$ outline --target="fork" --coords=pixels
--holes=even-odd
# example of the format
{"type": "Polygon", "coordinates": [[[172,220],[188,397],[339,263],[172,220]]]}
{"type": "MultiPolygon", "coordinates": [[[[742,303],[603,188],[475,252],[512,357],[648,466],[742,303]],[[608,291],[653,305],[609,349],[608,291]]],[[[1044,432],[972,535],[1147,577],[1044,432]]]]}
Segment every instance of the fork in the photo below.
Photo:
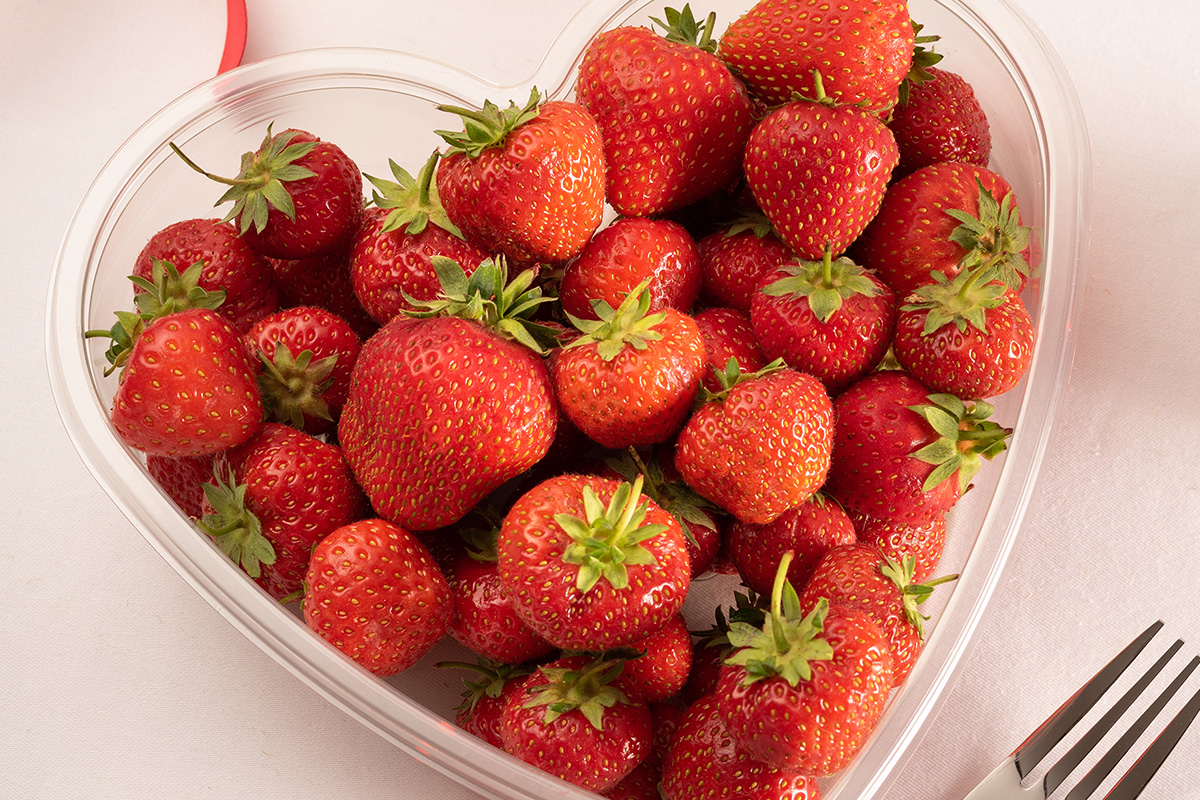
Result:
{"type": "MultiPolygon", "coordinates": [[[[1125,693],[1046,773],[1041,780],[1023,786],[1024,780],[1095,705],[1129,667],[1164,624],[1161,620],[1151,625],[1048,718],[1006,759],[991,772],[964,800],[1044,800],[1057,790],[1159,674],[1184,643],[1177,639],[1167,650],[1125,693]]],[[[1193,658],[1069,792],[1063,800],[1084,800],[1090,797],[1145,731],[1200,663],[1198,656],[1193,658]]],[[[1200,694],[1198,690],[1105,796],[1103,800],[1132,800],[1139,796],[1200,710],[1200,694]]]]}

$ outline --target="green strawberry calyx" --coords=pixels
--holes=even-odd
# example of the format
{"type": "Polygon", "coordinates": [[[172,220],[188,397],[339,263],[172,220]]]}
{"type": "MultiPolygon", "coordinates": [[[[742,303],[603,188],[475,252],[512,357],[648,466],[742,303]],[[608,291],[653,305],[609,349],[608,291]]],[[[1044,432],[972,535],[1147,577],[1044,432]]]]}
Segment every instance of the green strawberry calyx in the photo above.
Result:
{"type": "Polygon", "coordinates": [[[723,236],[727,238],[749,231],[758,239],[765,239],[772,235],[777,236],[777,231],[765,213],[756,207],[739,207],[731,218],[722,224],[723,236]]]}
{"type": "Polygon", "coordinates": [[[650,313],[651,298],[648,278],[640,283],[628,293],[616,309],[603,300],[592,298],[591,303],[598,320],[584,319],[564,312],[573,326],[582,334],[564,346],[564,350],[595,344],[598,356],[609,363],[628,347],[638,350],[646,350],[651,342],[661,340],[662,334],[656,329],[667,317],[665,312],[650,313]]]}
{"type": "Polygon", "coordinates": [[[812,678],[812,662],[833,659],[833,647],[822,635],[828,608],[828,599],[820,598],[807,616],[803,613],[797,593],[787,578],[787,571],[794,554],[789,551],[781,559],[776,572],[769,608],[760,627],[747,622],[731,622],[727,636],[734,651],[724,663],[742,667],[745,673],[742,684],[747,685],[777,676],[794,686],[812,678]]]}
{"type": "Polygon", "coordinates": [[[879,294],[879,288],[863,268],[844,256],[833,260],[830,248],[826,246],[821,262],[796,258],[792,263],[782,265],[778,270],[787,273],[787,277],[782,277],[763,286],[760,291],[769,296],[778,297],[807,298],[809,308],[822,323],[827,323],[841,308],[845,300],[856,295],[874,297],[879,294]]]}
{"type": "Polygon", "coordinates": [[[462,131],[439,130],[435,131],[449,146],[442,156],[461,153],[470,158],[477,158],[488,149],[503,145],[510,133],[539,116],[542,99],[539,90],[533,86],[529,98],[524,106],[518,106],[513,102],[504,110],[488,99],[479,110],[450,105],[438,105],[438,110],[458,115],[465,126],[462,131]]]}
{"type": "Polygon", "coordinates": [[[218,206],[233,200],[233,206],[222,222],[236,219],[241,233],[246,233],[253,226],[260,234],[266,227],[270,210],[275,209],[291,219],[295,219],[295,208],[285,183],[314,177],[315,173],[310,169],[295,162],[308,155],[319,143],[315,141],[290,143],[300,131],[289,130],[277,135],[272,133],[272,124],[267,127],[266,136],[256,151],[247,152],[242,155],[240,173],[234,178],[223,177],[206,171],[189,158],[173,141],[167,145],[192,169],[214,181],[229,187],[214,205],[218,206]]]}
{"type": "Polygon", "coordinates": [[[965,491],[981,467],[983,459],[990,460],[1005,450],[1012,430],[990,420],[995,407],[982,400],[967,402],[951,394],[934,393],[927,396],[928,403],[907,407],[923,417],[939,436],[936,440],[911,453],[911,457],[935,466],[921,487],[923,491],[929,491],[957,474],[960,491],[965,491]]]}
{"type": "Polygon", "coordinates": [[[718,605],[714,613],[715,618],[714,625],[707,629],[692,632],[698,646],[704,648],[721,648],[727,657],[734,649],[729,639],[729,632],[732,624],[740,622],[761,630],[766,613],[764,606],[770,599],[760,597],[751,590],[734,593],[734,604],[728,609],[728,613],[718,605]]]}
{"type": "Polygon", "coordinates": [[[960,223],[950,234],[949,239],[967,251],[958,264],[963,271],[985,266],[996,266],[1000,280],[1015,290],[1020,290],[1024,279],[1030,275],[1030,266],[1023,254],[1030,244],[1033,231],[1030,226],[1021,225],[1014,191],[1009,191],[999,202],[990,190],[984,187],[982,182],[977,176],[976,181],[979,191],[977,214],[973,215],[960,209],[947,209],[945,212],[960,223]]]}
{"type": "Polygon", "coordinates": [[[912,86],[928,82],[933,79],[933,75],[928,72],[928,68],[940,62],[944,56],[924,46],[939,41],[941,37],[937,35],[924,35],[920,33],[924,26],[914,21],[910,21],[914,36],[914,49],[909,71],[899,87],[898,105],[908,105],[912,86]]]}
{"type": "Polygon", "coordinates": [[[284,342],[278,341],[272,356],[260,350],[259,357],[262,367],[257,381],[266,411],[274,419],[303,431],[305,416],[331,421],[333,417],[323,395],[332,383],[331,375],[339,357],[335,354],[314,361],[314,353],[307,348],[295,356],[284,342]]]}
{"type": "Polygon", "coordinates": [[[462,239],[462,232],[450,221],[437,193],[435,177],[439,154],[435,151],[425,163],[415,178],[406,170],[389,158],[389,165],[395,181],[391,181],[369,175],[364,176],[375,188],[372,199],[373,205],[389,211],[381,231],[385,233],[403,228],[409,235],[419,235],[431,223],[462,239]]]}
{"type": "Polygon", "coordinates": [[[669,480],[664,473],[661,462],[657,456],[645,458],[632,445],[625,453],[605,460],[607,466],[627,481],[632,482],[642,475],[644,482],[643,493],[676,519],[690,544],[698,546],[692,526],[718,531],[715,514],[718,510],[717,506],[699,495],[681,479],[669,480]]]}
{"type": "Polygon", "coordinates": [[[623,658],[596,658],[578,670],[567,667],[544,666],[539,669],[539,674],[546,679],[544,683],[530,685],[527,692],[532,696],[523,704],[525,708],[545,707],[544,724],[551,724],[559,717],[572,711],[580,712],[596,730],[603,731],[603,711],[618,704],[632,704],[630,697],[612,682],[623,672],[625,662],[623,658]]]}
{"type": "Polygon", "coordinates": [[[994,263],[965,270],[949,280],[940,270],[931,271],[932,282],[917,288],[901,307],[902,311],[927,311],[921,335],[929,336],[947,325],[952,324],[962,333],[969,325],[986,334],[986,311],[1002,306],[1011,288],[1001,280],[999,269],[994,263]]]}
{"type": "Polygon", "coordinates": [[[742,384],[756,380],[787,368],[783,358],[777,358],[756,371],[752,372],[744,371],[735,357],[731,357],[720,371],[713,367],[713,372],[717,379],[720,388],[714,391],[701,384],[698,391],[696,402],[697,406],[703,405],[710,402],[721,402],[729,396],[733,389],[742,384]]]}
{"type": "Polygon", "coordinates": [[[665,21],[651,17],[650,21],[663,29],[663,36],[667,41],[678,44],[693,45],[708,53],[715,53],[717,49],[717,41],[712,37],[715,30],[716,12],[711,12],[702,23],[698,23],[689,4],[685,4],[681,11],[669,7],[664,9],[665,21]]]}
{"type": "Polygon", "coordinates": [[[198,526],[213,539],[216,545],[252,578],[260,578],[262,565],[275,563],[276,554],[271,543],[263,534],[260,520],[246,505],[247,484],[237,484],[233,471],[230,467],[225,475],[214,474],[214,482],[202,484],[205,496],[213,510],[198,521],[198,526]]]}
{"type": "Polygon", "coordinates": [[[435,668],[456,668],[473,672],[475,677],[463,678],[464,690],[461,695],[462,701],[452,710],[470,713],[483,698],[497,699],[510,681],[532,674],[533,668],[527,665],[507,664],[487,658],[480,658],[476,662],[442,661],[434,664],[435,668]]]}
{"type": "Polygon", "coordinates": [[[561,556],[564,562],[577,566],[576,588],[585,595],[603,578],[614,590],[626,589],[630,584],[627,566],[656,564],[656,558],[642,543],[666,531],[669,527],[660,523],[644,524],[649,507],[642,494],[643,479],[640,475],[631,483],[621,483],[606,506],[590,486],[583,486],[584,517],[563,513],[556,514],[553,519],[571,539],[561,556]]]}
{"type": "Polygon", "coordinates": [[[880,567],[881,574],[893,582],[901,594],[905,617],[917,630],[919,637],[923,640],[925,635],[924,624],[930,617],[922,613],[919,608],[939,585],[956,580],[959,576],[955,574],[943,576],[921,583],[914,583],[914,577],[916,562],[915,557],[908,555],[898,561],[885,557],[884,563],[880,567]]]}

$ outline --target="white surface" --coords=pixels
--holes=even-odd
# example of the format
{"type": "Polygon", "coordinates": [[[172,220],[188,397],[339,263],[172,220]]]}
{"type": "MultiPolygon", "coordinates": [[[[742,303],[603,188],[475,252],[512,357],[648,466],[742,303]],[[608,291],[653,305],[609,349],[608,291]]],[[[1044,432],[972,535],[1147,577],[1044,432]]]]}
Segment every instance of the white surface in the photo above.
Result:
{"type": "MultiPolygon", "coordinates": [[[[0,470],[0,798],[436,797],[458,800],[476,795],[414,761],[335,709],[234,630],[164,563],[108,500],[80,463],[60,426],[47,384],[42,336],[47,273],[72,210],[101,166],[136,125],[216,69],[222,48],[224,3],[59,0],[55,3],[0,3],[0,151],[8,158],[0,203],[6,271],[3,304],[11,417],[0,470]]],[[[1192,414],[1200,388],[1195,352],[1200,335],[1195,286],[1200,270],[1190,239],[1200,219],[1194,197],[1200,82],[1192,50],[1200,6],[1160,2],[1133,4],[1101,0],[1018,0],[1057,49],[1074,78],[1091,130],[1094,164],[1092,239],[1075,362],[1061,427],[1004,586],[939,716],[883,799],[959,798],[1123,643],[1157,616],[1200,654],[1200,611],[1193,572],[1200,559],[1200,426],[1192,414]]],[[[438,4],[356,2],[334,12],[316,0],[249,0],[248,60],[316,45],[369,45],[411,50],[503,78],[523,76],[568,11],[560,0],[507,0],[514,23],[480,28],[471,19],[497,6],[484,0],[453,0],[438,4]]],[[[1176,800],[1200,797],[1199,727],[1188,735],[1144,797],[1176,800]]]]}

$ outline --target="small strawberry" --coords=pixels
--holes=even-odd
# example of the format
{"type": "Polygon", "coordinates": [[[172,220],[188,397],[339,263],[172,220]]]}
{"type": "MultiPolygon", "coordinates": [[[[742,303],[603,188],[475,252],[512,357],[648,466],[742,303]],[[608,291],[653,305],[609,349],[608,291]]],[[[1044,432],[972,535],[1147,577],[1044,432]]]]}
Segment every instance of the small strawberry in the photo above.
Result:
{"type": "Polygon", "coordinates": [[[694,633],[692,669],[687,682],[680,693],[680,699],[688,705],[714,691],[719,683],[722,667],[735,648],[729,641],[730,625],[735,622],[742,622],[762,628],[766,612],[763,607],[767,602],[763,597],[752,591],[734,591],[733,604],[726,609],[719,605],[714,610],[714,626],[694,633]]]}
{"type": "Polygon", "coordinates": [[[498,546],[501,582],[513,605],[527,625],[559,648],[599,651],[630,644],[656,631],[679,612],[691,581],[685,537],[676,519],[641,494],[642,480],[629,484],[600,477],[568,474],[549,478],[521,495],[506,515],[499,534],[498,546]]]}
{"type": "Polygon", "coordinates": [[[178,458],[150,454],[146,458],[146,469],[155,481],[187,516],[194,518],[202,517],[204,494],[202,485],[211,479],[215,454],[211,453],[202,456],[178,458]]]}
{"type": "Polygon", "coordinates": [[[370,510],[338,447],[281,423],[265,423],[251,441],[219,454],[213,467],[213,473],[203,487],[205,498],[199,527],[213,538],[218,547],[276,599],[282,599],[301,590],[313,547],[334,529],[366,517],[370,510]]]}
{"type": "Polygon", "coordinates": [[[779,238],[771,224],[761,212],[749,213],[744,212],[737,221],[724,225],[700,239],[697,245],[700,259],[702,282],[701,295],[709,305],[728,307],[748,314],[753,296],[763,277],[794,257],[791,248],[779,238]]]}
{"type": "Polygon", "coordinates": [[[414,664],[447,633],[453,611],[448,584],[425,545],[410,532],[384,519],[365,519],[335,529],[314,547],[305,583],[303,610],[306,624],[329,643],[377,676],[385,677],[399,673],[414,664]]]}
{"type": "Polygon", "coordinates": [[[680,11],[665,9],[665,20],[652,20],[664,33],[640,26],[621,26],[598,34],[586,49],[581,62],[576,90],[578,101],[596,118],[603,136],[606,163],[608,202],[623,216],[647,216],[682,208],[723,188],[736,178],[741,164],[742,149],[752,124],[752,107],[744,86],[714,54],[714,14],[698,24],[687,5],[680,11]]]}
{"type": "Polygon", "coordinates": [[[719,374],[723,372],[730,359],[735,359],[741,371],[752,373],[761,370],[768,362],[754,333],[749,315],[735,309],[722,307],[711,307],[694,315],[693,319],[699,328],[705,344],[708,370],[702,378],[702,384],[710,392],[717,392],[721,390],[719,374]]]}
{"type": "Polygon", "coordinates": [[[705,390],[703,404],[695,411],[678,436],[674,461],[679,474],[695,491],[744,522],[765,523],[803,502],[821,487],[829,466],[834,424],[833,409],[828,395],[818,379],[773,363],[756,373],[742,373],[734,361],[722,376],[722,391],[713,395],[705,390]]]}
{"type": "Polygon", "coordinates": [[[699,258],[695,241],[680,224],[666,219],[619,218],[595,234],[584,247],[581,253],[565,265],[559,291],[563,311],[582,319],[598,318],[591,302],[601,299],[615,308],[635,287],[649,280],[650,310],[657,311],[668,307],[687,313],[698,294],[701,280],[699,258]]]}
{"type": "Polygon", "coordinates": [[[338,146],[303,130],[288,129],[276,135],[269,126],[259,149],[242,155],[240,173],[234,178],[221,177],[205,171],[188,158],[174,142],[168,144],[192,169],[229,188],[215,205],[230,201],[235,203],[224,220],[236,220],[239,233],[255,251],[273,258],[290,259],[315,257],[344,248],[360,223],[363,208],[362,175],[354,161],[338,146]]]}
{"type": "Polygon", "coordinates": [[[824,777],[844,768],[863,746],[882,714],[893,680],[893,663],[888,639],[868,614],[856,608],[819,600],[808,614],[803,613],[796,593],[786,579],[789,557],[780,562],[768,612],[761,628],[745,623],[732,623],[728,636],[735,650],[725,663],[715,694],[718,710],[725,721],[735,747],[769,766],[824,777]]]}
{"type": "Polygon", "coordinates": [[[932,390],[969,398],[991,398],[1013,389],[1023,376],[1032,358],[1035,336],[1035,326],[1019,295],[1008,286],[995,280],[999,275],[995,266],[982,266],[963,270],[952,281],[935,270],[932,283],[916,288],[898,312],[893,349],[898,363],[932,390]]]}
{"type": "Polygon", "coordinates": [[[776,105],[790,101],[793,95],[814,96],[813,71],[819,68],[824,78],[828,95],[844,105],[858,105],[875,114],[885,114],[896,104],[901,84],[908,74],[914,54],[914,32],[905,0],[851,0],[831,6],[819,0],[759,0],[721,36],[719,54],[768,105],[776,105]]]}
{"type": "Polygon", "coordinates": [[[623,674],[631,694],[650,704],[660,703],[671,698],[682,689],[688,678],[692,663],[692,638],[683,614],[677,613],[656,631],[622,649],[630,652],[630,657],[625,660],[623,674]]]}
{"type": "Polygon", "coordinates": [[[468,241],[490,252],[502,254],[518,265],[539,261],[562,262],[578,254],[602,220],[604,202],[604,150],[596,120],[578,103],[551,100],[543,102],[536,88],[523,108],[513,103],[503,111],[489,101],[479,111],[443,105],[438,109],[459,115],[465,123],[463,132],[437,131],[449,143],[437,168],[436,188],[447,215],[468,241]]]}
{"type": "Polygon", "coordinates": [[[931,521],[918,525],[911,525],[866,517],[860,514],[851,515],[860,542],[877,547],[887,558],[902,564],[908,558],[913,558],[913,581],[923,583],[934,574],[943,554],[946,531],[946,513],[939,513],[931,521]]]}
{"type": "Polygon", "coordinates": [[[883,359],[891,342],[896,313],[895,294],[874,273],[864,270],[845,256],[833,260],[828,248],[820,261],[796,259],[781,265],[764,279],[752,300],[750,318],[753,330],[767,360],[781,359],[793,369],[811,374],[822,381],[831,395],[835,395],[851,383],[874,369],[883,359]]]}
{"type": "Polygon", "coordinates": [[[955,72],[928,66],[925,79],[911,85],[906,97],[895,109],[889,124],[896,138],[901,158],[894,175],[897,179],[923,167],[942,162],[965,162],[987,167],[990,160],[992,143],[989,121],[969,82],[955,72]]]}
{"type": "Polygon", "coordinates": [[[1004,450],[1009,430],[988,419],[994,407],[982,401],[966,402],[952,395],[934,393],[905,371],[887,370],[870,374],[841,393],[833,402],[837,420],[832,460],[825,489],[851,513],[902,524],[921,525],[952,508],[986,459],[991,459],[1004,450]]]}
{"type": "Polygon", "coordinates": [[[650,314],[651,299],[646,280],[630,292],[615,310],[603,300],[596,303],[597,321],[569,317],[582,334],[554,352],[548,361],[556,398],[566,416],[591,439],[609,449],[664,443],[680,429],[690,412],[706,363],[704,343],[696,323],[689,316],[670,307],[650,314]]]}
{"type": "Polygon", "coordinates": [[[587,790],[599,792],[614,786],[650,754],[653,738],[653,720],[648,706],[628,696],[621,673],[622,661],[570,655],[541,666],[533,674],[521,680],[509,698],[501,717],[501,735],[505,751],[541,770],[587,790]]]}
{"type": "Polygon", "coordinates": [[[652,747],[650,754],[633,769],[625,778],[609,789],[602,791],[600,795],[610,800],[663,800],[659,790],[662,773],[662,764],[679,723],[684,713],[676,705],[665,703],[650,703],[653,731],[652,747]]]}
{"type": "Polygon", "coordinates": [[[837,104],[823,93],[821,76],[818,72],[814,99],[798,99],[778,108],[756,125],[747,142],[745,161],[746,178],[754,198],[779,235],[802,259],[820,260],[827,249],[837,257],[861,234],[878,210],[899,155],[893,134],[878,118],[853,105],[837,104]]]}
{"type": "Polygon", "coordinates": [[[348,251],[336,251],[330,254],[303,259],[267,259],[280,291],[280,307],[308,306],[326,309],[346,321],[363,342],[370,337],[380,326],[367,312],[355,293],[351,277],[348,251]]]}
{"type": "Polygon", "coordinates": [[[345,320],[322,308],[301,306],[284,309],[258,321],[246,334],[247,347],[261,358],[262,365],[259,386],[269,417],[312,434],[324,433],[333,429],[348,395],[350,377],[361,346],[359,337],[345,320]]]}
{"type": "Polygon", "coordinates": [[[533,667],[524,665],[498,663],[482,658],[474,662],[439,662],[435,666],[442,668],[458,668],[470,671],[478,677],[464,679],[463,701],[455,707],[455,725],[489,744],[502,749],[501,720],[504,708],[513,692],[520,684],[520,679],[532,674],[533,667]]]}

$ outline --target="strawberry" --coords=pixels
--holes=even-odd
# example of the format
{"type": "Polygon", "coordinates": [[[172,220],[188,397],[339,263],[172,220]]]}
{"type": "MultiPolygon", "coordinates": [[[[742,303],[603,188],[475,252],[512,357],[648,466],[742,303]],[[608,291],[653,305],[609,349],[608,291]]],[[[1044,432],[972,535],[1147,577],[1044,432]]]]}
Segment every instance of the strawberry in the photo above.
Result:
{"type": "Polygon", "coordinates": [[[322,308],[298,306],[286,309],[259,320],[246,334],[247,347],[263,362],[258,384],[269,417],[312,434],[324,433],[333,429],[348,395],[350,376],[362,345],[359,337],[345,320],[322,308]]]}
{"type": "Polygon", "coordinates": [[[1020,297],[1012,288],[995,280],[999,276],[995,265],[962,270],[952,281],[936,270],[933,274],[934,282],[917,288],[898,312],[893,349],[898,363],[932,390],[969,398],[989,398],[1011,390],[1022,378],[1032,357],[1036,329],[1020,297]]]}
{"type": "Polygon", "coordinates": [[[924,167],[891,184],[874,219],[855,243],[851,255],[857,263],[877,272],[902,298],[931,280],[935,270],[952,279],[965,267],[987,262],[999,268],[1003,282],[1019,290],[1029,278],[1030,266],[1027,259],[1032,229],[1021,224],[1019,204],[1011,185],[1000,175],[976,164],[945,162],[924,167]]]}
{"type": "Polygon", "coordinates": [[[478,111],[452,106],[439,106],[440,110],[460,115],[464,122],[464,132],[438,131],[448,144],[436,171],[436,188],[447,215],[468,241],[492,253],[502,254],[515,263],[526,264],[537,261],[562,262],[578,254],[602,220],[604,201],[604,150],[596,120],[579,104],[566,101],[544,101],[535,88],[523,108],[513,103],[503,111],[489,101],[478,111]]]}
{"type": "Polygon", "coordinates": [[[718,191],[733,181],[739,172],[743,147],[752,124],[752,107],[744,86],[713,53],[717,44],[712,38],[715,14],[698,24],[688,6],[681,11],[665,9],[665,21],[652,20],[664,33],[642,26],[621,26],[598,34],[583,52],[576,90],[578,101],[595,117],[602,132],[607,170],[607,195],[610,205],[622,216],[647,216],[679,209],[718,191]]]}
{"type": "Polygon", "coordinates": [[[717,696],[710,694],[700,698],[689,706],[681,719],[664,760],[661,787],[664,800],[690,800],[701,797],[716,800],[818,800],[820,792],[816,779],[794,770],[774,768],[752,758],[734,743],[731,737],[731,727],[719,709],[717,696]]]}
{"type": "Polygon", "coordinates": [[[794,554],[786,577],[793,586],[804,586],[817,563],[832,547],[857,541],[857,533],[849,516],[835,501],[818,492],[801,504],[786,511],[770,523],[760,524],[736,522],[729,527],[725,541],[742,581],[748,588],[761,595],[770,595],[778,565],[786,552],[794,554]]]}
{"type": "Polygon", "coordinates": [[[879,520],[858,514],[851,515],[860,542],[875,546],[888,558],[902,564],[908,557],[914,561],[913,582],[922,583],[932,576],[940,561],[944,548],[946,529],[946,513],[940,513],[929,522],[919,525],[910,525],[879,520]]]}
{"type": "Polygon", "coordinates": [[[965,402],[955,396],[933,393],[906,371],[887,370],[870,374],[841,393],[833,402],[837,420],[832,460],[825,489],[851,513],[894,523],[921,525],[952,508],[986,459],[991,459],[1004,450],[1009,430],[988,419],[994,408],[983,401],[965,402]]]}
{"type": "Polygon", "coordinates": [[[438,197],[433,179],[438,159],[436,152],[426,163],[415,178],[394,162],[390,161],[394,182],[366,175],[375,188],[374,207],[366,209],[363,223],[351,243],[350,272],[354,293],[372,318],[382,325],[402,311],[415,309],[409,298],[423,301],[436,300],[442,289],[431,257],[440,256],[454,259],[469,274],[491,255],[486,250],[466,242],[461,233],[450,221],[438,197]]]}
{"type": "Polygon", "coordinates": [[[745,175],[756,202],[782,239],[803,259],[820,260],[828,248],[836,258],[858,237],[877,212],[899,155],[893,134],[882,121],[854,105],[837,104],[823,94],[820,73],[812,100],[800,99],[782,105],[755,126],[746,145],[745,175]]]}
{"type": "Polygon", "coordinates": [[[832,396],[872,370],[883,360],[891,341],[896,315],[896,301],[893,291],[874,274],[861,268],[845,256],[833,260],[828,248],[820,261],[796,259],[783,264],[765,278],[752,300],[750,318],[753,331],[767,360],[781,359],[792,368],[819,378],[832,396]]]}
{"type": "Polygon", "coordinates": [[[991,134],[989,121],[970,83],[955,72],[928,66],[925,79],[910,86],[907,95],[895,109],[889,124],[897,140],[901,158],[893,177],[900,178],[920,168],[942,162],[964,162],[988,167],[991,153],[991,134]]]}
{"type": "Polygon", "coordinates": [[[650,704],[660,703],[673,697],[686,683],[692,664],[692,639],[686,621],[682,614],[677,613],[661,627],[644,638],[632,643],[625,648],[633,655],[625,661],[623,672],[631,694],[650,704]]]}
{"type": "Polygon", "coordinates": [[[678,473],[695,491],[742,521],[765,524],[804,501],[821,487],[829,466],[834,424],[833,409],[828,395],[818,379],[773,363],[756,373],[742,373],[734,361],[722,376],[722,391],[716,394],[706,393],[703,405],[694,412],[679,435],[674,460],[678,473]]]}
{"type": "Polygon", "coordinates": [[[737,221],[724,225],[700,239],[697,245],[700,259],[702,282],[701,296],[710,306],[724,306],[748,314],[753,296],[763,277],[794,256],[790,247],[781,240],[765,216],[758,212],[743,214],[737,221]]]}
{"type": "Polygon", "coordinates": [[[425,545],[414,534],[386,520],[371,518],[341,526],[324,537],[313,550],[305,582],[303,609],[306,625],[339,650],[377,676],[388,677],[410,667],[447,633],[453,612],[449,586],[425,545]]]}
{"type": "Polygon", "coordinates": [[[551,477],[521,495],[506,515],[499,533],[498,547],[501,583],[515,609],[530,627],[559,648],[599,651],[631,644],[658,630],[679,612],[691,581],[685,537],[676,519],[641,494],[642,480],[630,484],[596,476],[568,474],[551,477]]]}
{"type": "Polygon", "coordinates": [[[926,583],[916,583],[913,574],[915,560],[910,557],[901,562],[889,559],[872,545],[854,542],[832,548],[818,562],[800,596],[801,609],[813,609],[822,597],[834,606],[847,605],[865,611],[882,631],[890,643],[893,667],[893,684],[898,687],[906,680],[924,645],[925,635],[924,623],[929,619],[919,611],[919,607],[932,593],[938,585],[956,579],[957,575],[943,576],[926,583]]]}
{"type": "Polygon", "coordinates": [[[642,761],[624,778],[614,786],[601,792],[600,795],[610,800],[662,800],[659,788],[662,772],[662,763],[683,714],[682,710],[671,703],[650,703],[653,730],[652,747],[649,755],[642,761]]]}
{"type": "Polygon", "coordinates": [[[621,218],[596,233],[585,246],[580,254],[565,266],[559,292],[563,311],[584,320],[598,318],[591,302],[601,299],[615,308],[643,280],[649,280],[650,310],[657,311],[668,307],[687,312],[699,292],[701,276],[696,243],[681,224],[665,219],[621,218]]]}
{"type": "Polygon", "coordinates": [[[482,658],[475,662],[439,662],[434,666],[446,668],[451,667],[469,670],[479,677],[463,679],[464,686],[463,699],[455,709],[455,725],[497,748],[503,748],[501,733],[501,720],[504,708],[513,692],[520,684],[520,679],[532,674],[533,668],[525,665],[503,664],[482,658]]]}
{"type": "Polygon", "coordinates": [[[172,141],[168,145],[189,166],[206,177],[230,187],[215,205],[233,200],[233,206],[224,221],[236,220],[239,233],[255,251],[269,257],[283,259],[309,258],[330,253],[344,247],[360,223],[363,205],[361,172],[353,160],[338,146],[303,130],[287,129],[275,135],[268,125],[266,136],[257,150],[242,155],[240,172],[232,179],[207,172],[197,165],[172,141]]]}
{"type": "Polygon", "coordinates": [[[822,599],[805,615],[796,593],[786,579],[789,558],[785,556],[779,566],[769,609],[761,628],[741,621],[730,625],[729,641],[736,648],[723,667],[715,695],[720,715],[724,718],[735,747],[769,766],[824,777],[844,768],[858,752],[880,718],[893,682],[893,662],[888,639],[868,614],[855,607],[833,604],[822,599]]]}
{"type": "Polygon", "coordinates": [[[828,94],[842,104],[861,106],[872,113],[885,114],[896,104],[901,84],[908,74],[914,53],[914,33],[905,0],[849,0],[833,6],[817,0],[759,0],[741,17],[729,25],[720,40],[719,54],[747,83],[755,94],[772,106],[790,101],[793,95],[814,96],[813,72],[819,68],[824,78],[828,94]]]}
{"type": "Polygon", "coordinates": [[[541,666],[533,674],[521,680],[504,707],[501,719],[501,735],[505,751],[541,770],[585,789],[598,792],[613,787],[649,755],[653,738],[653,721],[649,707],[627,695],[619,660],[594,659],[587,656],[567,656],[541,666]]]}
{"type": "Polygon", "coordinates": [[[338,424],[338,435],[352,469],[379,514],[413,530],[427,530],[453,524],[495,488],[539,462],[553,442],[558,411],[549,377],[530,330],[540,330],[525,318],[543,300],[528,270],[509,282],[504,264],[486,260],[469,277],[458,263],[443,258],[437,263],[445,288],[442,300],[429,302],[419,316],[406,315],[395,318],[364,344],[356,363],[347,401],[338,424]]]}
{"type": "Polygon", "coordinates": [[[280,291],[280,307],[308,306],[326,309],[346,321],[363,342],[378,329],[379,325],[365,310],[355,293],[350,273],[349,252],[340,250],[329,254],[303,259],[267,259],[280,291]]]}
{"type": "Polygon", "coordinates": [[[711,307],[694,315],[694,320],[699,328],[705,344],[708,370],[702,378],[702,384],[710,392],[720,392],[720,375],[731,358],[736,360],[739,368],[744,372],[756,372],[764,367],[768,362],[754,333],[749,315],[731,308],[711,307]]]}
{"type": "Polygon", "coordinates": [[[198,526],[213,538],[219,547],[276,599],[282,599],[301,590],[314,545],[334,529],[366,517],[370,511],[362,491],[355,482],[339,448],[284,424],[267,422],[247,443],[219,454],[213,466],[213,474],[204,485],[203,515],[198,526]]]}
{"type": "Polygon", "coordinates": [[[714,625],[708,629],[696,632],[693,647],[692,668],[687,682],[680,693],[680,699],[688,705],[704,696],[710,694],[717,688],[724,663],[735,649],[729,639],[730,625],[735,622],[742,622],[761,627],[765,618],[764,599],[755,592],[734,591],[733,604],[727,610],[718,605],[714,612],[714,625]]]}
{"type": "Polygon", "coordinates": [[[583,334],[555,351],[548,363],[556,397],[565,415],[586,435],[604,447],[612,449],[665,442],[677,432],[689,414],[706,364],[704,343],[697,325],[689,316],[670,307],[650,314],[651,298],[645,280],[624,298],[616,309],[599,300],[594,307],[599,320],[569,319],[583,334]]]}
{"type": "Polygon", "coordinates": [[[146,458],[146,469],[155,481],[187,516],[198,519],[203,513],[204,492],[202,485],[212,478],[215,452],[200,456],[177,458],[150,454],[146,458]]]}
{"type": "MultiPolygon", "coordinates": [[[[238,329],[245,330],[260,318],[276,310],[279,304],[279,290],[268,262],[240,237],[232,224],[218,219],[189,219],[170,224],[154,234],[139,253],[134,265],[133,274],[144,281],[155,282],[156,261],[169,262],[179,273],[199,262],[201,266],[194,284],[208,291],[222,291],[226,294],[219,313],[231,320],[238,329]]],[[[191,287],[184,282],[165,287],[167,295],[178,297],[186,295],[191,287]]],[[[137,283],[134,292],[148,291],[145,283],[137,283]]]]}

